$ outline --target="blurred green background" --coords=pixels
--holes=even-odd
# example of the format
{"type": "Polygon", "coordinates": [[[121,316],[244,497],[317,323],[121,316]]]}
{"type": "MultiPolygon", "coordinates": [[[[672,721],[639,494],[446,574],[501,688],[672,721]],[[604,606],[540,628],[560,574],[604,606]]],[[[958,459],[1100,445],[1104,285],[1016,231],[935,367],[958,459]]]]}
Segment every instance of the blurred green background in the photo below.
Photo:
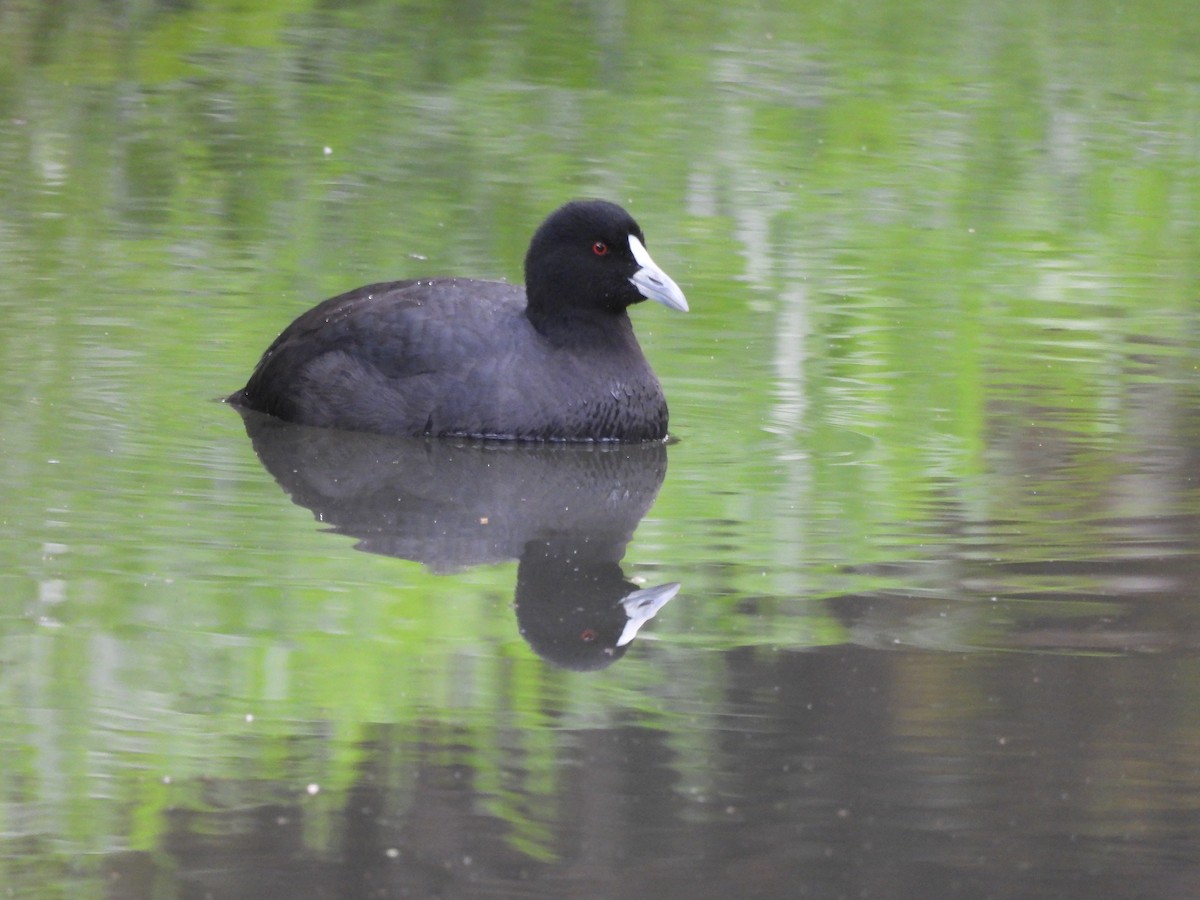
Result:
{"type": "MultiPolygon", "coordinates": [[[[963,682],[994,676],[955,655],[1038,648],[1075,657],[1168,647],[1174,652],[1137,676],[1174,692],[1150,731],[1177,749],[1197,746],[1195,570],[1200,389],[1200,7],[1188,2],[950,4],[877,0],[859,3],[269,2],[182,0],[0,2],[0,560],[0,877],[14,896],[176,896],[181,882],[167,843],[172,809],[204,814],[287,802],[305,809],[300,847],[336,856],[349,795],[368,760],[398,809],[412,810],[420,765],[445,758],[470,770],[477,812],[499,823],[503,852],[545,864],[571,856],[559,841],[572,751],[630,721],[665,740],[679,793],[717,777],[733,659],[846,645],[922,647],[935,653],[890,658],[910,688],[890,716],[900,722],[949,705],[965,730],[987,715],[986,700],[950,702],[963,682]],[[637,308],[634,325],[671,401],[673,443],[661,496],[628,548],[626,575],[685,586],[622,661],[596,676],[545,665],[522,642],[511,611],[515,562],[448,575],[354,550],[352,539],[327,534],[262,471],[235,412],[213,401],[241,385],[264,346],[294,316],[322,298],[370,281],[453,273],[517,280],[528,236],[547,212],[571,196],[602,196],[624,204],[639,219],[655,257],[689,295],[690,315],[637,308]],[[897,594],[923,600],[922,616],[862,625],[837,598],[897,594]],[[138,888],[113,889],[112,858],[147,853],[138,888]]],[[[1078,753],[1094,762],[1129,749],[1101,727],[1078,753]]],[[[1196,796],[1196,773],[1168,790],[1196,796]]]]}

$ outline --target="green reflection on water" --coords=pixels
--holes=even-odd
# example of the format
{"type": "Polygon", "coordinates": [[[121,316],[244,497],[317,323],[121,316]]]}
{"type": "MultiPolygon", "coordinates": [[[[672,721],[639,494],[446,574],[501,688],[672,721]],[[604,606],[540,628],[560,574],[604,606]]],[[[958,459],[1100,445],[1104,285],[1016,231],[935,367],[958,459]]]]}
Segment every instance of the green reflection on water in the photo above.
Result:
{"type": "Polygon", "coordinates": [[[10,869],[13,883],[67,878],[71,853],[157,847],[165,809],[234,806],[208,782],[269,783],[313,809],[307,841],[324,849],[379,723],[407,728],[469,770],[512,844],[531,859],[554,859],[562,758],[581,734],[622,717],[668,732],[684,771],[703,771],[712,754],[702,722],[721,704],[723,669],[713,649],[823,646],[858,638],[827,598],[901,590],[940,598],[952,622],[929,640],[939,648],[1016,646],[1020,626],[1058,598],[1061,617],[1097,617],[1122,590],[1103,571],[1029,567],[1035,562],[1187,555],[1195,500],[1197,285],[1200,281],[1200,19],[1155,2],[1089,7],[1024,3],[959,10],[925,3],[713,5],[595,4],[568,14],[555,5],[8,3],[0,14],[0,374],[8,400],[0,414],[3,619],[5,831],[53,872],[10,869]],[[695,308],[686,320],[639,308],[636,326],[670,396],[676,434],[666,486],[626,556],[631,575],[684,581],[684,593],[629,656],[600,679],[546,669],[525,649],[512,621],[512,565],[440,578],[408,564],[368,557],[316,528],[260,470],[231,411],[208,401],[238,386],[267,340],[310,302],[369,280],[454,272],[517,279],[529,230],[562,198],[598,194],[628,203],[695,308]]]}

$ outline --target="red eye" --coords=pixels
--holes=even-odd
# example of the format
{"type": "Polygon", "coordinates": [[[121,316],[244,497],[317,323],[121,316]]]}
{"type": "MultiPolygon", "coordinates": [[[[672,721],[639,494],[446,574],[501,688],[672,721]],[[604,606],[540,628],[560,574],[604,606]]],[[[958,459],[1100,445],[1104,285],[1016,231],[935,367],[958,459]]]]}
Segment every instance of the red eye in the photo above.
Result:
{"type": "Polygon", "coordinates": [[[588,643],[594,642],[598,636],[597,632],[591,628],[586,628],[580,633],[580,638],[583,642],[588,643]]]}
{"type": "Polygon", "coordinates": [[[598,256],[606,256],[609,252],[609,247],[604,241],[596,241],[592,246],[592,252],[598,256]]]}

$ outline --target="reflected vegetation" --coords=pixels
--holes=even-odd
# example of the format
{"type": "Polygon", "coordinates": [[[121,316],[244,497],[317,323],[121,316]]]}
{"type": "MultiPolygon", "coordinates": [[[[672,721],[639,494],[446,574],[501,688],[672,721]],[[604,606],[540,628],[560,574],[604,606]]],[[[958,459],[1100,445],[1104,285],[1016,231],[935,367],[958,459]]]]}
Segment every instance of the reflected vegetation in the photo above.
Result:
{"type": "Polygon", "coordinates": [[[0,891],[18,897],[1193,897],[1200,894],[1200,15],[1161,2],[855,3],[0,2],[0,891]],[[646,454],[514,454],[483,448],[394,449],[314,435],[278,441],[217,403],[261,352],[262,336],[316,301],[362,283],[441,274],[517,278],[528,234],[548,209],[575,195],[620,200],[654,238],[653,253],[687,293],[690,316],[638,324],[680,441],[646,454]],[[583,672],[576,641],[620,659],[629,608],[685,587],[615,665],[583,672]],[[588,602],[615,617],[575,618],[588,602]]]}
{"type": "Polygon", "coordinates": [[[666,473],[666,446],[660,442],[625,444],[527,444],[425,439],[402,439],[293,425],[256,412],[239,409],[258,457],[288,495],[332,532],[355,537],[358,550],[416,561],[444,574],[472,566],[519,560],[514,605],[522,637],[545,659],[570,669],[604,668],[625,654],[640,628],[679,592],[678,582],[643,589],[626,580],[619,564],[637,526],[653,505],[666,473]]]}

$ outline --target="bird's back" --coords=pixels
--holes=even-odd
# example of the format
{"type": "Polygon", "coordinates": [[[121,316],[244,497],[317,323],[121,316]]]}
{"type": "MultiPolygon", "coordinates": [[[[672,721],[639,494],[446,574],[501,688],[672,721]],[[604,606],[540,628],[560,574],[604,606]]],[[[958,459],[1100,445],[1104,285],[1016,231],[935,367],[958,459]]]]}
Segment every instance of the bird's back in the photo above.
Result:
{"type": "Polygon", "coordinates": [[[434,279],[372,284],[327,300],[296,319],[267,349],[245,388],[230,397],[231,402],[302,424],[402,435],[439,435],[565,440],[596,439],[647,440],[666,436],[667,411],[661,388],[639,348],[626,315],[567,325],[561,331],[562,338],[537,332],[525,315],[525,290],[507,283],[466,279],[434,279]]]}

